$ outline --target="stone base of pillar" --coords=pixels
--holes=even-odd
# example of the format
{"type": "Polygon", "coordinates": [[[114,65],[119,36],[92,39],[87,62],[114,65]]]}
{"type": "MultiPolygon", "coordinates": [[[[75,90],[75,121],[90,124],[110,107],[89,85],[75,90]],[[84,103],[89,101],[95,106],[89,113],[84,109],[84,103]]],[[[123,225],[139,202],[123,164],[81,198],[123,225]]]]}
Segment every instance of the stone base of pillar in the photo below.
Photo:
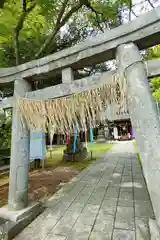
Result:
{"type": "Polygon", "coordinates": [[[150,219],[149,220],[149,227],[151,239],[150,237],[151,240],[156,240],[160,239],[160,229],[158,225],[157,224],[156,220],[150,219]]]}
{"type": "Polygon", "coordinates": [[[40,203],[33,203],[28,206],[29,207],[22,209],[24,210],[16,211],[10,211],[7,206],[0,208],[0,218],[8,220],[4,223],[4,224],[0,226],[0,239],[5,239],[9,240],[12,239],[18,234],[29,224],[41,213],[43,212],[44,208],[44,206],[40,203]],[[4,238],[1,238],[2,237],[4,238]]]}

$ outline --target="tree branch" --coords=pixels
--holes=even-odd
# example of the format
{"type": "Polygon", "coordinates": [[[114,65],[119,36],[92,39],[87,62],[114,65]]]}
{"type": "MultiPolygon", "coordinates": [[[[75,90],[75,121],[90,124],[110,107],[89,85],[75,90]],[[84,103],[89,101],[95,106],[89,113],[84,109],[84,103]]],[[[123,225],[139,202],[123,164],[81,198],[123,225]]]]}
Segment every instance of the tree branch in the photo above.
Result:
{"type": "Polygon", "coordinates": [[[80,9],[83,5],[81,3],[77,3],[74,7],[73,5],[73,8],[65,15],[60,24],[61,27],[67,22],[72,15],[80,9]]]}
{"type": "Polygon", "coordinates": [[[98,19],[99,16],[97,15],[99,14],[103,15],[104,14],[97,11],[95,11],[97,10],[93,8],[89,0],[80,0],[80,2],[93,12],[95,13],[96,17],[96,21],[99,28],[102,32],[104,32],[103,28],[102,28],[98,19]]]}
{"type": "Polygon", "coordinates": [[[3,8],[5,1],[6,0],[0,0],[0,8],[3,8]]]}
{"type": "Polygon", "coordinates": [[[52,42],[53,46],[52,48],[51,46],[50,52],[49,50],[48,54],[52,54],[67,47],[73,46],[72,45],[73,42],[77,42],[77,36],[75,36],[72,40],[71,38],[69,42],[68,40],[66,41],[62,41],[62,43],[58,44],[55,40],[54,45],[52,42]]]}
{"type": "MultiPolygon", "coordinates": [[[[17,25],[15,29],[15,30],[18,34],[23,27],[24,22],[27,15],[29,13],[33,10],[36,5],[36,3],[32,3],[32,5],[27,9],[25,9],[25,5],[23,5],[23,10],[19,18],[17,25]]],[[[25,3],[25,0],[24,1],[25,3]]]]}
{"type": "Polygon", "coordinates": [[[135,13],[133,9],[131,9],[132,12],[135,17],[138,17],[135,13]]]}
{"type": "Polygon", "coordinates": [[[27,5],[26,0],[23,0],[22,2],[22,6],[24,13],[26,10],[27,5]]]}
{"type": "Polygon", "coordinates": [[[129,3],[129,21],[131,21],[131,17],[132,9],[132,0],[130,0],[129,3]]]}
{"type": "Polygon", "coordinates": [[[153,4],[150,0],[147,0],[151,7],[154,8],[155,8],[153,4]]]}
{"type": "Polygon", "coordinates": [[[96,21],[99,29],[103,32],[104,32],[103,28],[102,28],[98,19],[99,16],[97,15],[101,13],[98,13],[94,8],[94,11],[93,10],[93,8],[89,8],[93,11],[92,12],[96,13],[95,14],[96,16],[96,21]]]}
{"type": "Polygon", "coordinates": [[[63,5],[62,3],[62,8],[60,10],[56,23],[56,25],[60,24],[61,20],[65,10],[66,6],[68,2],[68,0],[64,0],[63,5]]]}
{"type": "MultiPolygon", "coordinates": [[[[44,52],[47,47],[51,42],[55,36],[62,26],[64,26],[71,16],[76,12],[82,7],[82,4],[80,3],[78,3],[74,6],[73,6],[71,10],[67,13],[66,14],[63,19],[59,22],[57,21],[55,28],[54,29],[52,32],[52,33],[46,40],[40,49],[35,56],[35,58],[39,58],[43,52],[44,52]]],[[[58,16],[58,19],[57,20],[60,18],[58,16]]]]}
{"type": "Polygon", "coordinates": [[[102,27],[101,27],[99,22],[98,19],[98,14],[103,14],[98,12],[89,4],[91,3],[87,0],[79,0],[79,2],[73,6],[69,12],[62,18],[63,15],[68,2],[67,0],[64,0],[64,2],[57,19],[56,24],[54,30],[53,30],[51,35],[49,36],[48,37],[42,46],[39,50],[35,55],[35,58],[39,58],[44,52],[56,35],[62,26],[64,26],[71,16],[80,9],[83,5],[90,9],[91,10],[96,14],[96,18],[99,29],[103,32],[104,32],[102,27]]]}
{"type": "Polygon", "coordinates": [[[24,22],[26,17],[28,14],[29,13],[33,10],[36,5],[36,3],[32,3],[30,7],[27,10],[26,7],[26,0],[23,0],[22,8],[22,12],[20,16],[16,26],[13,33],[14,48],[16,60],[16,65],[20,64],[20,60],[19,45],[19,36],[20,32],[23,27],[24,22]]]}

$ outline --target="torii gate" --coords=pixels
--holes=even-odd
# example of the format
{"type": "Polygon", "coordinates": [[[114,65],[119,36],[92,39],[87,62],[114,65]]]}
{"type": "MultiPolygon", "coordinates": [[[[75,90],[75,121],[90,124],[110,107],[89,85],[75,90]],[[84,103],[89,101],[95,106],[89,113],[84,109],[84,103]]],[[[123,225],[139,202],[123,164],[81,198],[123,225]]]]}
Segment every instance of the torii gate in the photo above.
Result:
{"type": "Polygon", "coordinates": [[[160,153],[159,149],[160,139],[160,125],[155,104],[152,99],[148,83],[148,78],[160,75],[160,60],[154,60],[143,62],[139,51],[160,43],[160,7],[159,7],[129,23],[108,31],[92,39],[87,40],[68,49],[55,53],[55,54],[14,67],[5,69],[0,69],[0,84],[4,84],[14,81],[14,97],[8,99],[0,104],[1,108],[13,107],[12,139],[11,154],[10,177],[8,206],[9,210],[15,211],[25,209],[28,205],[28,180],[29,158],[29,131],[26,127],[23,131],[19,131],[20,118],[14,107],[14,99],[18,96],[34,99],[45,99],[54,98],[84,91],[94,85],[98,84],[99,80],[105,82],[109,80],[116,71],[111,71],[79,80],[74,81],[72,70],[82,68],[93,64],[112,59],[116,57],[117,63],[117,70],[120,74],[125,73],[128,85],[128,105],[132,124],[142,160],[143,170],[150,194],[158,225],[160,226],[160,193],[159,189],[160,181],[160,153]],[[45,88],[41,90],[32,91],[31,86],[31,81],[39,80],[41,78],[45,79],[49,75],[53,74],[56,72],[62,72],[62,84],[45,88]]]}

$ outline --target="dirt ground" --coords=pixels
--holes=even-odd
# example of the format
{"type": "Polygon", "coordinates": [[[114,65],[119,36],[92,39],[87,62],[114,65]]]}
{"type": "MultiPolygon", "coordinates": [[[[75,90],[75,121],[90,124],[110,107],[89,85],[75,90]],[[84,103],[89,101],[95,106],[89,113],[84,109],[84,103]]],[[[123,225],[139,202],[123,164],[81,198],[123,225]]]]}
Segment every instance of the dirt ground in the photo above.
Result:
{"type": "MultiPolygon", "coordinates": [[[[37,170],[35,170],[29,173],[29,201],[35,201],[40,200],[42,201],[48,198],[58,190],[60,186],[60,182],[62,184],[67,182],[69,181],[80,172],[76,169],[72,167],[60,166],[56,168],[50,168],[42,170],[43,169],[37,170]]],[[[0,178],[0,207],[7,204],[8,194],[8,186],[9,188],[8,181],[8,176],[5,176],[7,177],[0,178]]]]}

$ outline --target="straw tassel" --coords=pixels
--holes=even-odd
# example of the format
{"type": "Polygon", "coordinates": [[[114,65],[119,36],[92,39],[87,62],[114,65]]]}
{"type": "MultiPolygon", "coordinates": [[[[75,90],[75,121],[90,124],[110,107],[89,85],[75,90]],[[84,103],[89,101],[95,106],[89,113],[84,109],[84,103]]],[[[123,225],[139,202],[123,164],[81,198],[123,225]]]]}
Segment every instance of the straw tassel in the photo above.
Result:
{"type": "Polygon", "coordinates": [[[49,124],[54,124],[54,131],[58,133],[64,134],[67,132],[70,136],[74,130],[74,125],[76,124],[78,132],[82,130],[86,129],[87,124],[93,127],[98,124],[102,123],[104,120],[104,115],[102,114],[106,109],[107,105],[110,104],[113,108],[114,114],[122,109],[127,112],[127,101],[126,97],[127,91],[127,84],[125,79],[121,80],[119,76],[115,74],[109,84],[104,84],[97,87],[84,92],[68,96],[55,99],[45,100],[34,100],[23,98],[18,98],[16,104],[19,109],[21,116],[21,120],[28,124],[29,129],[39,129],[43,131],[47,131],[49,124]]]}

